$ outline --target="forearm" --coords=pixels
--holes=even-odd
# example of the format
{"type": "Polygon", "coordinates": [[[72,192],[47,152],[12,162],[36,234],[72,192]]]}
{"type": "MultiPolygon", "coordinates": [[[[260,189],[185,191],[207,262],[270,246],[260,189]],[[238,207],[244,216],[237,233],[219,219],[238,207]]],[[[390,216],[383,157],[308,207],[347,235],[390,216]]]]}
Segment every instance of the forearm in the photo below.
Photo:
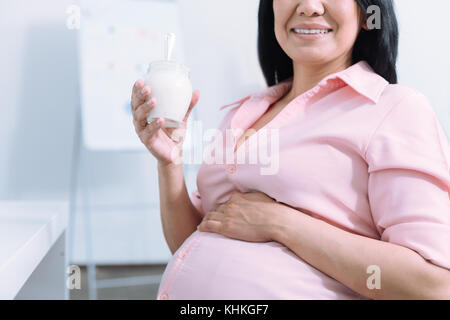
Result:
{"type": "Polygon", "coordinates": [[[182,166],[182,164],[165,166],[158,163],[158,176],[159,188],[160,210],[162,224],[164,236],[171,252],[173,254],[184,241],[188,237],[196,230],[197,226],[201,221],[200,217],[191,201],[185,184],[182,166]]]}
{"type": "Polygon", "coordinates": [[[361,295],[373,299],[449,299],[450,271],[431,264],[422,258],[418,253],[405,247],[354,234],[333,226],[326,222],[309,216],[289,207],[280,205],[277,216],[273,236],[274,240],[283,244],[308,263],[361,295]],[[380,268],[380,288],[368,289],[367,281],[371,274],[366,270],[371,264],[380,268]]]}

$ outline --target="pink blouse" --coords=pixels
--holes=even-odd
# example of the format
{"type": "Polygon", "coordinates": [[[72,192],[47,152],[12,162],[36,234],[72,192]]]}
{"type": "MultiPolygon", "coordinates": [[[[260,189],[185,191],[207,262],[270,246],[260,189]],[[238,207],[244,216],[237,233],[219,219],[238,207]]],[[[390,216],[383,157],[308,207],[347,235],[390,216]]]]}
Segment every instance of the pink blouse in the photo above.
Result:
{"type": "MultiPolygon", "coordinates": [[[[234,152],[234,147],[240,135],[265,113],[268,108],[284,96],[292,86],[292,78],[222,108],[239,104],[227,111],[219,126],[223,136],[224,153],[231,152],[234,163],[202,164],[197,177],[197,190],[192,192],[191,199],[201,216],[228,200],[233,192],[262,192],[274,199],[352,233],[392,243],[410,248],[435,265],[450,269],[450,196],[449,144],[432,108],[425,96],[413,89],[402,85],[392,85],[373,71],[364,60],[340,72],[325,77],[315,87],[294,99],[266,125],[251,136],[234,152]],[[278,128],[279,154],[279,165],[275,174],[261,174],[268,165],[237,161],[237,153],[248,155],[265,144],[270,145],[272,140],[263,138],[263,132],[278,128]],[[232,144],[225,143],[226,129],[234,129],[232,144]]],[[[176,252],[166,267],[158,292],[158,299],[365,299],[362,296],[305,262],[282,244],[275,242],[255,243],[231,239],[215,233],[194,231],[176,252]]]]}

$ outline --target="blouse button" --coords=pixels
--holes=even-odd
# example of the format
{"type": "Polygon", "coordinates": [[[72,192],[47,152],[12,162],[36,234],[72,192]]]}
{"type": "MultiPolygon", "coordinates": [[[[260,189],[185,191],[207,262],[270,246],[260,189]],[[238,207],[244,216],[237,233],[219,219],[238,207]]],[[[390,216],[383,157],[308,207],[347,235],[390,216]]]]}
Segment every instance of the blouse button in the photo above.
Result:
{"type": "Polygon", "coordinates": [[[227,169],[229,173],[235,173],[236,171],[236,165],[234,164],[230,164],[227,169]]]}
{"type": "Polygon", "coordinates": [[[165,293],[163,293],[159,296],[159,300],[169,300],[169,296],[168,294],[164,292],[165,293]]]}
{"type": "Polygon", "coordinates": [[[186,256],[186,251],[184,250],[182,250],[179,255],[180,260],[181,259],[184,259],[186,256]]]}

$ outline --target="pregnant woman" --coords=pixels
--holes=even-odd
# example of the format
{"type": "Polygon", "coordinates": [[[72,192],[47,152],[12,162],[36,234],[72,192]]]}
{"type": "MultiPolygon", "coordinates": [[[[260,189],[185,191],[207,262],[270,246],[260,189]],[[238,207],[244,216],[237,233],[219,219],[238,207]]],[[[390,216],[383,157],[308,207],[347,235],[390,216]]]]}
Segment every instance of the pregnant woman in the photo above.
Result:
{"type": "Polygon", "coordinates": [[[199,92],[195,91],[181,129],[163,129],[163,118],[147,124],[146,115],[159,104],[151,95],[151,89],[138,80],[133,88],[132,101],[135,129],[141,140],[158,161],[161,218],[165,237],[173,256],[166,268],[158,292],[158,299],[450,299],[450,179],[448,142],[432,108],[424,95],[409,87],[397,84],[396,67],[398,30],[391,0],[261,0],[259,11],[259,31],[258,46],[259,60],[268,88],[231,104],[219,126],[215,144],[224,147],[218,153],[231,154],[231,162],[202,163],[197,178],[197,190],[188,195],[181,165],[172,160],[172,150],[181,148],[186,121],[199,98],[199,92]],[[278,147],[275,154],[278,165],[270,174],[262,174],[263,164],[238,161],[239,155],[250,155],[269,145],[278,147]],[[270,131],[277,139],[268,142],[262,138],[270,131]]]}

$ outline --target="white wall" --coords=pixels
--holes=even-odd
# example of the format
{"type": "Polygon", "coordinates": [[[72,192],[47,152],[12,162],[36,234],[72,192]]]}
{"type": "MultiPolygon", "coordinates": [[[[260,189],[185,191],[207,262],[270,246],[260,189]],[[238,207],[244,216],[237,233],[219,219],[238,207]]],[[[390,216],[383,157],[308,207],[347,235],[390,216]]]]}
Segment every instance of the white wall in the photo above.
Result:
{"type": "MultiPolygon", "coordinates": [[[[79,103],[79,96],[76,34],[65,26],[66,8],[77,1],[63,0],[0,0],[0,112],[0,199],[28,199],[63,200],[68,198],[73,140],[75,132],[74,120],[79,103]]],[[[256,29],[258,0],[180,0],[183,19],[186,58],[192,70],[192,83],[202,92],[197,108],[198,116],[214,128],[226,111],[217,112],[220,106],[236,100],[264,86],[256,55],[256,29]]],[[[127,154],[82,152],[87,164],[90,200],[99,208],[93,211],[95,242],[94,253],[99,263],[149,262],[163,259],[168,252],[161,235],[158,209],[140,206],[128,210],[118,205],[131,203],[149,205],[157,200],[158,194],[154,160],[150,154],[127,154]],[[109,206],[118,206],[113,210],[107,210],[109,206]]],[[[422,90],[430,99],[448,135],[450,96],[446,75],[450,70],[450,49],[448,41],[443,41],[447,13],[450,9],[450,2],[443,0],[428,2],[413,0],[397,0],[401,24],[400,81],[422,90]]],[[[84,254],[82,220],[78,220],[75,262],[84,262],[84,254]]],[[[192,189],[195,178],[195,170],[187,174],[188,187],[192,189]]]]}
{"type": "Polygon", "coordinates": [[[1,199],[50,198],[62,198],[66,196],[69,176],[69,160],[71,156],[74,112],[78,97],[75,37],[64,28],[64,11],[70,0],[50,1],[0,0],[0,7],[0,91],[1,100],[0,135],[0,195],[1,199]]]}
{"type": "Polygon", "coordinates": [[[399,82],[414,87],[426,95],[430,101],[448,138],[450,139],[450,83],[448,76],[450,69],[450,44],[449,37],[445,35],[445,31],[448,27],[448,12],[450,12],[450,1],[444,0],[423,1],[419,0],[395,0],[400,26],[400,48],[398,64],[399,82]]]}

